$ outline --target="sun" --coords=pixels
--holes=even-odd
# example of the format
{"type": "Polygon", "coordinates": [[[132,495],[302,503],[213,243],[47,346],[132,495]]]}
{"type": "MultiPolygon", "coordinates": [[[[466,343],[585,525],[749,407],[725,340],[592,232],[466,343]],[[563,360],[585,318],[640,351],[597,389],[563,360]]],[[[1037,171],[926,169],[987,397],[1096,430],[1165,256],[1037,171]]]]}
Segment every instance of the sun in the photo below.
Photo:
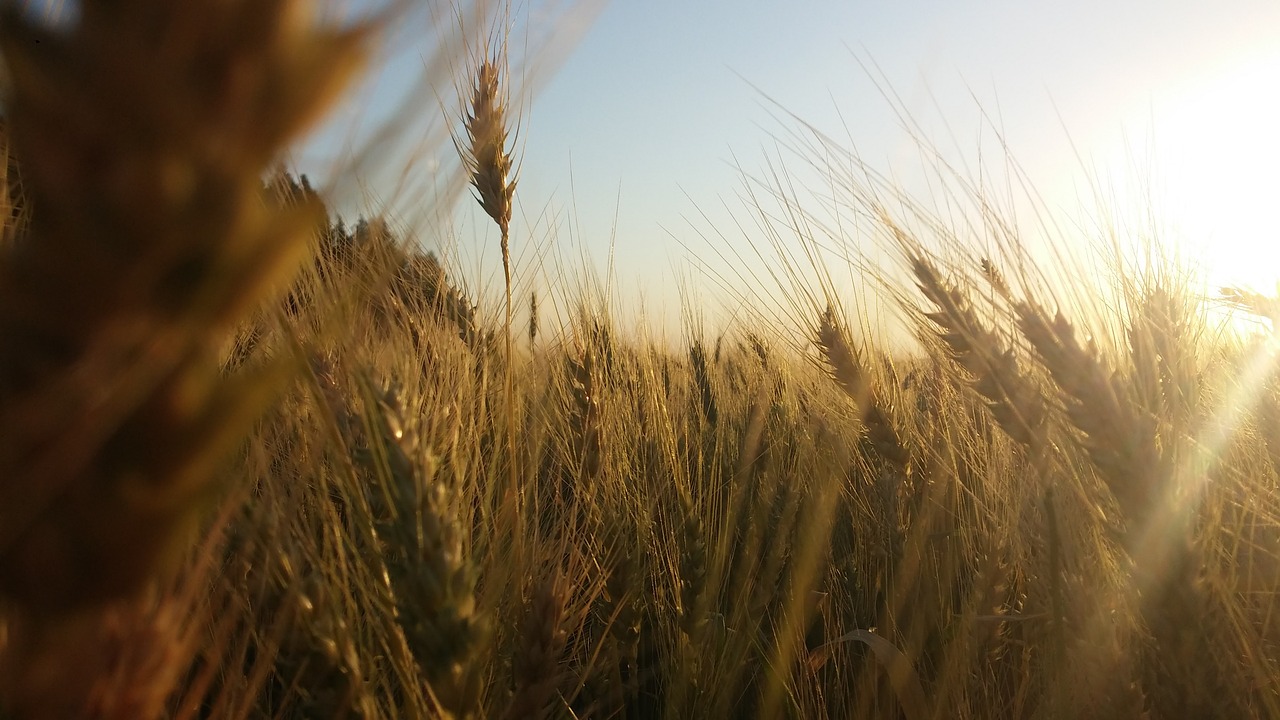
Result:
{"type": "Polygon", "coordinates": [[[1280,270],[1280,46],[1183,83],[1166,101],[1153,109],[1154,148],[1160,188],[1162,221],[1202,264],[1208,280],[1216,285],[1243,285],[1265,293],[1277,292],[1280,270]]]}

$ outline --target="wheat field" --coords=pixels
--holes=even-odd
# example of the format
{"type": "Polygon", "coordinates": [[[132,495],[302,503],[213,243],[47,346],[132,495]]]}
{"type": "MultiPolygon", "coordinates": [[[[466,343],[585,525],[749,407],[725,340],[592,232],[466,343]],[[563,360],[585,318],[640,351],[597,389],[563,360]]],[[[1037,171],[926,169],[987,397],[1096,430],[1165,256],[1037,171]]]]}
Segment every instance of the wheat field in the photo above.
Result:
{"type": "Polygon", "coordinates": [[[1074,270],[1035,262],[1006,236],[981,253],[944,222],[874,186],[849,185],[894,257],[871,290],[899,313],[911,343],[888,343],[823,279],[785,300],[787,327],[751,317],[672,342],[624,324],[581,288],[526,293],[511,246],[517,158],[504,48],[490,41],[464,59],[453,135],[465,181],[500,235],[504,290],[493,308],[467,292],[456,270],[397,232],[392,218],[342,219],[305,177],[275,169],[278,155],[325,114],[377,43],[384,17],[345,27],[313,21],[306,0],[82,0],[77,17],[54,24],[3,4],[5,204],[0,242],[0,718],[906,718],[1280,718],[1280,383],[1270,326],[1231,324],[1220,311],[1272,319],[1275,301],[1238,289],[1208,299],[1174,265],[1123,269],[1069,302],[1053,285],[1074,270]]]}

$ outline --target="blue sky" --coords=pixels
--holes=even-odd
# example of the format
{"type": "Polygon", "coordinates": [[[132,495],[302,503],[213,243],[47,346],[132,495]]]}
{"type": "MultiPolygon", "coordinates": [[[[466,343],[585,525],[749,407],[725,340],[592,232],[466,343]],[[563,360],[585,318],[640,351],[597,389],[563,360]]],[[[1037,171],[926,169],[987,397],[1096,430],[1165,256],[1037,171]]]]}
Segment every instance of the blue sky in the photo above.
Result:
{"type": "MultiPolygon", "coordinates": [[[[899,177],[908,192],[927,194],[910,137],[901,130],[889,104],[858,62],[876,64],[907,110],[947,156],[963,162],[994,149],[993,136],[980,134],[980,107],[996,118],[1015,157],[1051,206],[1070,207],[1092,182],[1112,182],[1132,160],[1152,172],[1167,233],[1191,255],[1207,254],[1213,280],[1267,287],[1280,276],[1280,231],[1269,217],[1280,203],[1280,50],[1280,4],[1273,0],[1080,2],[917,0],[872,2],[728,0],[616,0],[602,6],[585,33],[521,57],[521,35],[513,42],[511,63],[528,75],[522,98],[529,99],[521,132],[520,214],[513,245],[531,267],[530,248],[554,246],[571,264],[585,253],[602,268],[612,247],[622,301],[642,293],[652,305],[673,304],[689,258],[715,255],[701,238],[713,228],[727,235],[716,243],[743,244],[740,170],[758,173],[787,125],[776,120],[769,101],[854,145],[864,160],[899,177]]],[[[398,42],[393,62],[375,67],[378,90],[366,91],[357,107],[374,126],[394,97],[413,88],[425,54],[441,36],[419,17],[398,42]]],[[[497,244],[465,197],[459,203],[461,260],[480,282],[493,282],[497,244]]],[[[567,24],[555,5],[515,7],[534,38],[567,24]]],[[[366,188],[405,207],[423,207],[407,189],[389,190],[370,179],[366,188]]],[[[438,143],[415,160],[413,172],[429,171],[452,148],[438,143]]],[[[304,169],[335,142],[328,133],[301,154],[304,169]]],[[[441,102],[419,91],[421,117],[438,116],[441,102]]],[[[448,107],[452,88],[435,90],[448,107]]]]}

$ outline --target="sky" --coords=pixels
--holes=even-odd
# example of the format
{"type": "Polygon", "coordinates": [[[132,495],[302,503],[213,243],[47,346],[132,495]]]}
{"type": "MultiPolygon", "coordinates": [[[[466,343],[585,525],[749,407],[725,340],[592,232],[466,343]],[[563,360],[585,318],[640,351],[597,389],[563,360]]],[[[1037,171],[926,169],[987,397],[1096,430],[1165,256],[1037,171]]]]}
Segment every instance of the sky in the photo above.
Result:
{"type": "MultiPolygon", "coordinates": [[[[960,166],[997,156],[1001,138],[1046,205],[1069,213],[1101,188],[1136,216],[1157,215],[1163,240],[1218,284],[1238,283],[1269,291],[1280,281],[1280,226],[1272,221],[1280,198],[1280,3],[1271,0],[1153,0],[1052,2],[1017,0],[770,1],[762,0],[617,0],[601,4],[536,3],[512,8],[520,30],[508,46],[521,112],[516,228],[512,240],[525,288],[545,285],[584,262],[605,280],[620,305],[641,299],[668,324],[683,297],[700,298],[716,281],[691,270],[763,241],[742,201],[744,177],[766,175],[772,158],[788,168],[804,167],[781,143],[801,120],[833,136],[914,196],[936,192],[890,96],[945,157],[960,166]]],[[[372,66],[374,81],[297,155],[302,169],[321,174],[320,160],[350,151],[333,129],[357,116],[375,128],[406,93],[420,101],[408,115],[431,119],[457,112],[454,87],[438,77],[426,93],[420,72],[441,40],[441,22],[419,17],[401,26],[391,53],[372,66]]],[[[475,284],[492,285],[497,267],[497,243],[474,204],[458,193],[450,252],[475,284]]],[[[431,206],[420,186],[378,178],[368,167],[361,190],[391,203],[428,246],[439,243],[415,209],[431,206]]],[[[430,139],[414,154],[409,173],[449,175],[451,147],[441,125],[422,120],[435,134],[401,133],[430,139]]],[[[383,176],[409,152],[395,148],[383,153],[383,176]]]]}

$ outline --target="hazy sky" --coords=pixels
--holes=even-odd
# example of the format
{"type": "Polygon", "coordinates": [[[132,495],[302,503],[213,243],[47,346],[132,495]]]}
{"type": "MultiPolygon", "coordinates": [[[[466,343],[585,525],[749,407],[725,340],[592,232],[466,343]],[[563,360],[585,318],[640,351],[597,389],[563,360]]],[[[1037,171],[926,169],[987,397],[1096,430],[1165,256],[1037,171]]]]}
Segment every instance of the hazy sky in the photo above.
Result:
{"type": "MultiPolygon", "coordinates": [[[[786,124],[775,119],[766,98],[848,143],[874,166],[900,175],[908,192],[929,192],[911,170],[920,163],[887,102],[858,61],[874,64],[941,151],[959,161],[995,150],[992,134],[980,135],[980,109],[997,118],[1013,154],[1051,205],[1073,206],[1088,182],[1124,173],[1127,155],[1152,171],[1161,218],[1174,235],[1208,248],[1214,279],[1268,286],[1280,277],[1280,227],[1272,220],[1280,200],[1280,3],[1273,0],[1155,0],[1048,2],[1021,0],[901,0],[868,2],[729,0],[615,0],[604,7],[549,81],[537,88],[522,128],[521,210],[530,222],[512,241],[519,251],[546,246],[551,233],[567,260],[586,250],[602,267],[612,240],[624,298],[641,289],[653,303],[675,295],[677,272],[690,256],[709,257],[716,251],[699,238],[713,226],[731,243],[745,243],[734,222],[746,216],[737,199],[742,183],[733,159],[749,172],[760,172],[786,124]]],[[[379,92],[364,98],[365,109],[382,107],[423,65],[412,49],[384,69],[379,92]]],[[[492,273],[497,252],[478,213],[463,203],[472,228],[463,232],[468,261],[492,273]]],[[[535,34],[546,31],[547,6],[528,8],[535,34]]],[[[526,63],[536,77],[550,66],[545,53],[526,63]]]]}

